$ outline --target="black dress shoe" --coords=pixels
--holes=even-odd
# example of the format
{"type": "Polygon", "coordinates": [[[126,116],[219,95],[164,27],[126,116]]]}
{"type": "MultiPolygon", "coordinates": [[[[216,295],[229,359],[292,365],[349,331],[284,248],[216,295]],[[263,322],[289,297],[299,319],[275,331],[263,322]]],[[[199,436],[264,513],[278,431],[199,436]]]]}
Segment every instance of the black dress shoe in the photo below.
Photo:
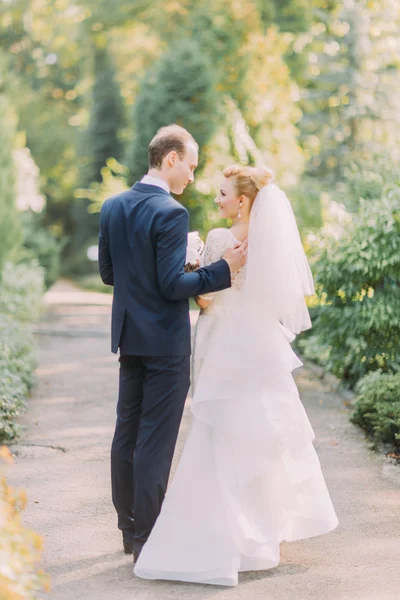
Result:
{"type": "Polygon", "coordinates": [[[133,563],[135,564],[137,561],[140,555],[141,551],[138,551],[134,550],[133,553],[133,563]]]}
{"type": "Polygon", "coordinates": [[[127,554],[133,554],[133,541],[128,539],[123,539],[123,545],[124,553],[127,554]]]}
{"type": "Polygon", "coordinates": [[[128,533],[123,533],[122,536],[122,546],[123,544],[125,554],[133,554],[133,535],[129,535],[128,533]]]}

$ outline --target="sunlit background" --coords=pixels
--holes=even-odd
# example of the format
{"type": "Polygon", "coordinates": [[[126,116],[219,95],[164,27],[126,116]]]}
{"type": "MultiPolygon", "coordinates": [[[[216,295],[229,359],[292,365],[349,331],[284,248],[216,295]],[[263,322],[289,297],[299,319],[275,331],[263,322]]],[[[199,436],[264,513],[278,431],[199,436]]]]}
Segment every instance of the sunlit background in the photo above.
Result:
{"type": "MultiPolygon", "coordinates": [[[[302,229],[316,231],[332,216],[329,201],[341,202],[349,210],[355,210],[359,195],[370,194],[369,185],[379,186],[379,178],[398,169],[400,123],[400,65],[399,4],[396,0],[367,1],[277,0],[128,1],[124,0],[1,0],[0,5],[1,133],[3,195],[2,214],[16,204],[19,211],[36,213],[23,218],[29,245],[42,228],[56,239],[62,252],[62,273],[75,277],[95,271],[86,250],[96,242],[99,209],[103,198],[130,185],[146,171],[147,143],[159,126],[176,121],[188,128],[199,141],[202,159],[195,184],[181,200],[191,211],[191,228],[207,233],[217,218],[212,201],[221,169],[232,161],[252,164],[262,160],[275,171],[278,182],[289,192],[302,229]],[[8,184],[15,177],[16,186],[8,184]]],[[[49,248],[39,248],[42,255],[56,250],[49,238],[49,248]]],[[[57,265],[53,263],[49,281],[57,277],[57,265]]],[[[9,216],[18,231],[18,218],[9,216]]]]}

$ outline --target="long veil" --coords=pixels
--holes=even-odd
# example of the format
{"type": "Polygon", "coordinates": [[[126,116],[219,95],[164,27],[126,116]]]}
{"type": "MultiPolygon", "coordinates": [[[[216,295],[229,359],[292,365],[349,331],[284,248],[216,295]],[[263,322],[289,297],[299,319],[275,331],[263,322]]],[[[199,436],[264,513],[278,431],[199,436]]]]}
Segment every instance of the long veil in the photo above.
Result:
{"type": "Polygon", "coordinates": [[[213,308],[216,319],[207,341],[206,351],[193,396],[192,412],[199,418],[217,427],[241,437],[244,432],[252,432],[252,447],[258,439],[263,448],[262,455],[270,457],[280,453],[283,448],[303,447],[313,439],[313,432],[307,420],[291,373],[302,364],[289,344],[299,332],[312,327],[304,296],[314,292],[312,274],[306,258],[293,212],[285,193],[276,184],[270,184],[259,191],[251,212],[247,269],[241,292],[221,293],[216,299],[213,308]],[[264,435],[269,430],[268,443],[264,435]]]}
{"type": "Polygon", "coordinates": [[[314,286],[311,271],[304,251],[291,205],[286,195],[277,185],[273,183],[261,188],[254,203],[251,214],[248,238],[249,242],[247,270],[243,294],[244,309],[246,314],[257,320],[259,328],[277,319],[290,341],[300,332],[312,327],[304,296],[314,294],[314,286]]]}

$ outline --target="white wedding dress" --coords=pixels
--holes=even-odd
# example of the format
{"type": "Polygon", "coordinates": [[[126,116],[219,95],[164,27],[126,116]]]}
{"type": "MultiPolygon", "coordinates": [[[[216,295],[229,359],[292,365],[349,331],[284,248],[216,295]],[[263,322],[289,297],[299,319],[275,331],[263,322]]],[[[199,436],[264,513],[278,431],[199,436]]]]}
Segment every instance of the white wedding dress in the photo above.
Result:
{"type": "MultiPolygon", "coordinates": [[[[159,518],[134,568],[134,573],[142,578],[172,580],[231,586],[238,585],[238,572],[269,569],[278,565],[280,557],[280,542],[296,540],[325,533],[337,527],[337,520],[313,445],[314,434],[300,399],[291,372],[302,364],[292,350],[289,340],[294,338],[278,319],[261,317],[251,310],[244,314],[243,294],[246,272],[245,267],[239,273],[230,289],[207,296],[212,300],[207,309],[201,312],[195,334],[193,370],[194,394],[192,404],[193,422],[174,478],[168,489],[159,518]]],[[[214,229],[208,236],[202,264],[207,265],[221,258],[227,248],[238,243],[228,229],[214,229]]],[[[249,269],[251,260],[249,239],[249,269]]]]}

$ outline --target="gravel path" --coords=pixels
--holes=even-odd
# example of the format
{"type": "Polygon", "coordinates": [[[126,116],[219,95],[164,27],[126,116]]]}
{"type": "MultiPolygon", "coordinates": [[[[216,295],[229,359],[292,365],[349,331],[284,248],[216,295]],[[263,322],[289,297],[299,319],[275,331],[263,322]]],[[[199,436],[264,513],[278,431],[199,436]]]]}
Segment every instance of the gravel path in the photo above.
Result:
{"type": "MultiPolygon", "coordinates": [[[[327,535],[299,542],[282,544],[281,564],[271,571],[241,574],[239,587],[229,588],[179,583],[153,582],[134,578],[131,557],[124,556],[110,496],[109,451],[114,428],[118,370],[117,358],[109,352],[110,296],[80,291],[67,282],[59,282],[47,296],[47,316],[38,329],[39,353],[38,383],[23,422],[26,428],[19,444],[12,447],[17,459],[8,472],[9,483],[27,490],[29,502],[24,518],[25,524],[41,533],[45,540],[44,566],[52,579],[52,591],[48,597],[54,600],[213,600],[392,600],[400,598],[400,469],[389,464],[385,459],[370,452],[362,434],[349,423],[347,411],[340,398],[308,368],[301,369],[296,376],[302,399],[316,433],[316,447],[340,522],[338,529],[327,535]]],[[[175,458],[175,467],[190,421],[190,415],[187,407],[182,425],[175,458]]]]}

